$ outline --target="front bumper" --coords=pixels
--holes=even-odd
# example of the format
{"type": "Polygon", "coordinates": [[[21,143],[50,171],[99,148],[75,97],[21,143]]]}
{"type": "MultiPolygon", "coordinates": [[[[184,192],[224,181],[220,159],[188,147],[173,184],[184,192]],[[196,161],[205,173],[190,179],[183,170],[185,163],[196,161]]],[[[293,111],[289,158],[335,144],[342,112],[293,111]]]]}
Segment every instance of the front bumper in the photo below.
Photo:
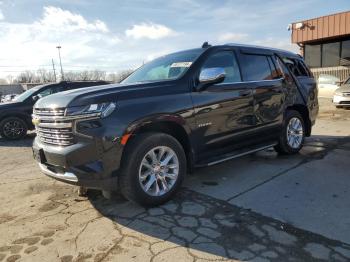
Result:
{"type": "Polygon", "coordinates": [[[57,180],[74,185],[105,190],[112,190],[117,188],[117,180],[123,147],[120,143],[109,142],[96,138],[83,138],[73,145],[62,147],[43,143],[36,137],[33,144],[33,156],[39,164],[41,171],[46,175],[57,180]]]}
{"type": "Polygon", "coordinates": [[[350,108],[350,96],[342,96],[334,95],[333,100],[333,104],[337,106],[349,106],[350,108]]]}

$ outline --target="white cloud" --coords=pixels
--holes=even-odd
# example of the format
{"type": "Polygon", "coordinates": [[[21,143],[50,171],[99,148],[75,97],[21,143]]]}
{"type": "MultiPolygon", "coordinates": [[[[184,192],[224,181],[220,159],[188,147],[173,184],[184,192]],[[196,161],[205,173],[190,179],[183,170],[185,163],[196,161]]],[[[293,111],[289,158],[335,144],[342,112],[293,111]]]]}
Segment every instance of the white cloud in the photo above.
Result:
{"type": "Polygon", "coordinates": [[[218,38],[219,42],[226,42],[224,43],[231,42],[239,42],[248,38],[248,34],[242,33],[224,33],[218,36],[220,37],[218,38]]]}
{"type": "Polygon", "coordinates": [[[57,7],[49,6],[44,8],[43,17],[34,25],[41,27],[50,28],[56,30],[74,31],[79,30],[101,32],[105,33],[109,31],[105,23],[100,20],[96,20],[92,22],[88,22],[82,15],[70,12],[57,7]]]}
{"type": "Polygon", "coordinates": [[[75,13],[56,7],[49,6],[44,8],[41,17],[29,24],[17,23],[13,23],[5,21],[0,21],[0,50],[7,50],[1,54],[1,64],[6,65],[6,68],[1,68],[0,75],[15,74],[22,70],[34,70],[38,69],[38,65],[48,65],[45,69],[50,69],[51,58],[57,59],[57,51],[55,47],[59,44],[62,46],[62,57],[64,65],[86,65],[85,61],[92,63],[112,49],[120,42],[120,38],[111,32],[103,21],[99,20],[89,21],[80,14],[75,13]]]}
{"type": "Polygon", "coordinates": [[[176,32],[169,28],[163,25],[151,23],[143,23],[139,24],[133,25],[131,29],[126,29],[125,33],[127,37],[131,37],[135,39],[147,38],[152,39],[159,39],[167,37],[176,35],[176,32]]]}

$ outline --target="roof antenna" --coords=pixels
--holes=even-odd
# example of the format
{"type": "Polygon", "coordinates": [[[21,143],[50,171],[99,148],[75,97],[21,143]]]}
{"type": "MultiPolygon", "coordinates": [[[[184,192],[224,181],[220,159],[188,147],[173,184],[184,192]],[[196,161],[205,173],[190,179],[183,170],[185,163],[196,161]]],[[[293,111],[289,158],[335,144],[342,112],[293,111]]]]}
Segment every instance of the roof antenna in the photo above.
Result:
{"type": "Polygon", "coordinates": [[[207,41],[203,43],[202,48],[207,48],[211,46],[207,41]]]}

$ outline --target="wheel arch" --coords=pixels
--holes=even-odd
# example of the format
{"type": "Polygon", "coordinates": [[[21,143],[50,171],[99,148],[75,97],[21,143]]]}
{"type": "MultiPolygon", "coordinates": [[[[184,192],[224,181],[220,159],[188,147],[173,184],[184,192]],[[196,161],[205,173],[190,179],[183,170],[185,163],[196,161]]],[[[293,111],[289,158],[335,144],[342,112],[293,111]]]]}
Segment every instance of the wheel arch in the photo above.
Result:
{"type": "MultiPolygon", "coordinates": [[[[142,119],[132,124],[128,127],[124,133],[124,135],[130,135],[130,138],[126,141],[125,148],[129,145],[131,140],[139,134],[144,133],[164,133],[169,135],[173,137],[180,143],[184,150],[186,156],[187,164],[189,171],[192,171],[194,166],[194,156],[192,146],[189,137],[190,128],[186,126],[186,122],[181,116],[175,115],[160,115],[155,117],[142,119]]],[[[122,159],[123,162],[123,156],[122,159]]]]}

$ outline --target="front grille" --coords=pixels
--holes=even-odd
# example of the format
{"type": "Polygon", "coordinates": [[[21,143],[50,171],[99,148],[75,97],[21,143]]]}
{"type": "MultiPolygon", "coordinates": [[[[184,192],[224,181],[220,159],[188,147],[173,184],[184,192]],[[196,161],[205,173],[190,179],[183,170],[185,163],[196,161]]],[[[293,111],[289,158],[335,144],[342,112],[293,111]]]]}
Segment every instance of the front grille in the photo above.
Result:
{"type": "Polygon", "coordinates": [[[346,105],[350,105],[350,101],[340,101],[339,104],[346,105]]]}
{"type": "Polygon", "coordinates": [[[53,109],[47,108],[35,108],[33,112],[35,114],[33,115],[42,116],[64,116],[65,110],[65,108],[57,108],[53,109]]]}
{"type": "Polygon", "coordinates": [[[40,141],[47,144],[63,146],[68,146],[74,144],[73,127],[72,120],[66,119],[64,116],[65,110],[64,108],[52,109],[44,108],[46,109],[39,108],[35,108],[33,112],[33,117],[35,124],[37,136],[40,141]]]}

